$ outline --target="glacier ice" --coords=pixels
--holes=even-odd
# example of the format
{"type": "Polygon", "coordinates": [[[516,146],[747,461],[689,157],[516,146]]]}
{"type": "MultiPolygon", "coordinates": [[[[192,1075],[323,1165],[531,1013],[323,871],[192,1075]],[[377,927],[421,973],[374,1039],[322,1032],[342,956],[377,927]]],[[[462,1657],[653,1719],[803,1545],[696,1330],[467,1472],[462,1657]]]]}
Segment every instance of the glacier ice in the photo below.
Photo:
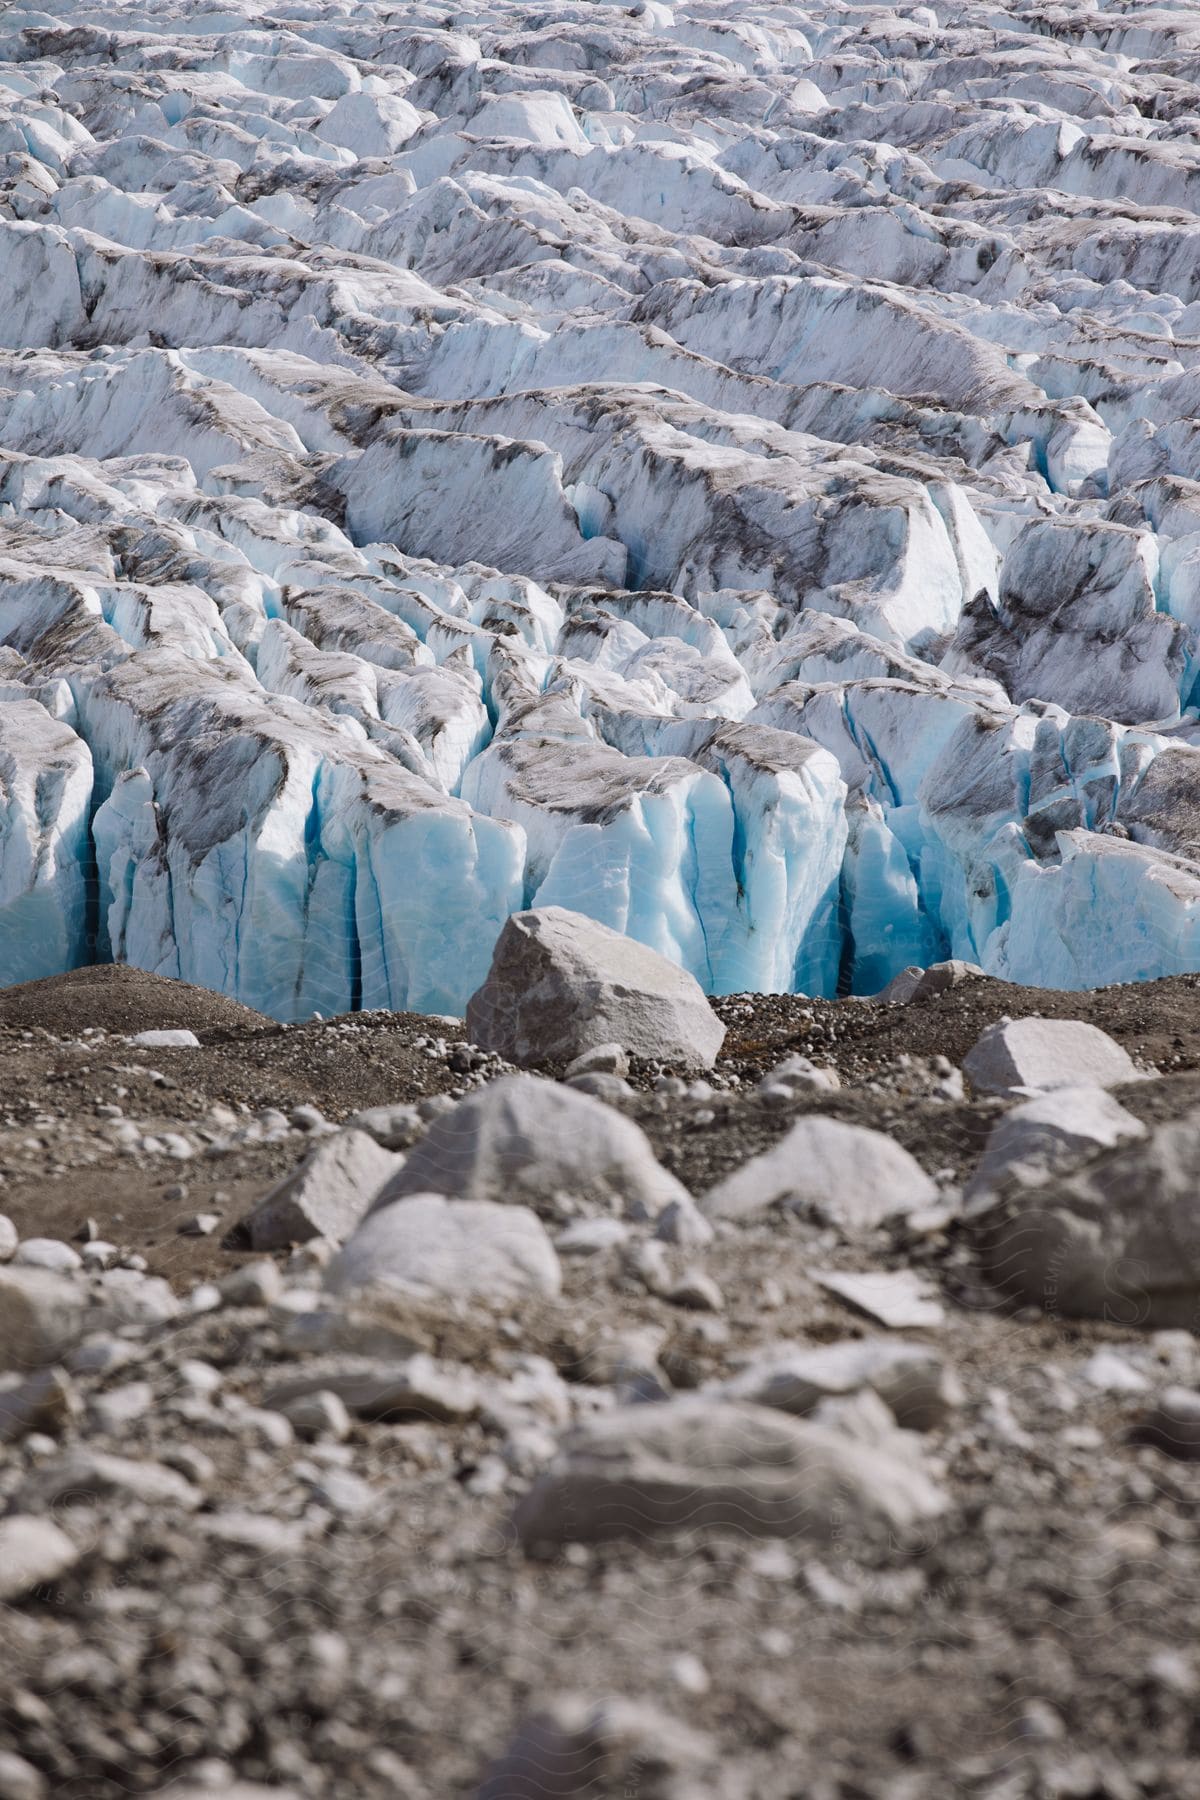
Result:
{"type": "Polygon", "coordinates": [[[538,8],[471,0],[456,9],[318,0],[267,15],[244,0],[66,0],[53,14],[12,6],[0,17],[0,982],[15,982],[107,956],[204,983],[285,1019],[370,1005],[461,1013],[509,913],[534,903],[580,910],[676,959],[713,991],[876,992],[903,967],[956,955],[1019,982],[1074,988],[1200,968],[1200,81],[1193,9],[1066,1],[1044,17],[970,0],[928,6],[751,0],[731,17],[708,0],[538,8]]]}

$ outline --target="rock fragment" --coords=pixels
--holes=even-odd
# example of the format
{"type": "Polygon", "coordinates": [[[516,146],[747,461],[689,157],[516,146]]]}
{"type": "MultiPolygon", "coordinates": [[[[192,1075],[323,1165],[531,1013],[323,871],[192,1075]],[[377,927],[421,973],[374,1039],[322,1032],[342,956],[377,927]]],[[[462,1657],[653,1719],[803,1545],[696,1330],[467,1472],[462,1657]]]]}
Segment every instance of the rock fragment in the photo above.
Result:
{"type": "MultiPolygon", "coordinates": [[[[523,1719],[507,1749],[486,1774],[475,1800],[581,1800],[591,1795],[640,1793],[650,1800],[681,1792],[673,1783],[677,1777],[693,1778],[711,1767],[712,1748],[707,1738],[645,1704],[617,1697],[594,1701],[582,1696],[560,1696],[523,1719]]],[[[689,1783],[688,1793],[700,1792],[689,1783]]],[[[717,1792],[705,1782],[706,1792],[717,1792]]]]}
{"type": "Polygon", "coordinates": [[[812,1280],[858,1312],[891,1329],[917,1329],[942,1325],[945,1317],[944,1309],[930,1283],[911,1270],[858,1272],[812,1271],[812,1280]]]}
{"type": "Polygon", "coordinates": [[[51,1520],[39,1516],[15,1513],[0,1519],[0,1602],[7,1603],[22,1599],[37,1588],[55,1581],[70,1570],[80,1558],[80,1552],[72,1540],[51,1520]]]}
{"type": "Polygon", "coordinates": [[[756,1355],[743,1371],[713,1390],[727,1397],[775,1408],[801,1417],[813,1413],[824,1400],[849,1396],[868,1388],[880,1397],[900,1426],[922,1432],[941,1426],[962,1399],[962,1388],[938,1351],[929,1345],[878,1338],[861,1338],[816,1346],[784,1344],[756,1355]]]}
{"type": "Polygon", "coordinates": [[[79,1339],[85,1326],[86,1294],[81,1285],[68,1277],[42,1269],[9,1265],[0,1268],[0,1370],[29,1369],[62,1359],[79,1339]]]}
{"type": "Polygon", "coordinates": [[[901,971],[875,998],[879,1003],[897,1005],[915,1003],[953,989],[972,978],[986,977],[986,973],[979,965],[959,959],[951,959],[925,967],[911,966],[901,971]]]}
{"type": "Polygon", "coordinates": [[[468,1003],[466,1023],[471,1040],[523,1066],[571,1061],[598,1047],[616,1043],[628,1053],[693,1068],[711,1068],[724,1040],[724,1029],[694,977],[644,945],[582,915],[556,906],[513,914],[499,936],[487,980],[468,1003]]]}
{"type": "Polygon", "coordinates": [[[1145,1135],[1146,1127],[1100,1087],[1061,1087],[1015,1106],[992,1128],[983,1155],[966,1190],[967,1215],[988,1205],[992,1194],[1009,1181],[1032,1187],[1094,1153],[1145,1135]]]}

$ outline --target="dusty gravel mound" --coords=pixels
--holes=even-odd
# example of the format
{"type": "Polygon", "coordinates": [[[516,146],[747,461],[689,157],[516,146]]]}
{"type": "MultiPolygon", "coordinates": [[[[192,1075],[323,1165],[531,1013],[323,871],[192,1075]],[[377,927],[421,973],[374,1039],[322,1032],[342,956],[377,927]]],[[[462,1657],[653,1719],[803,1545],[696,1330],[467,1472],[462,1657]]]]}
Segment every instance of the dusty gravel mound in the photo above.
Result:
{"type": "Polygon", "coordinates": [[[74,1035],[91,1026],[112,1033],[130,1034],[153,1029],[190,1029],[199,1036],[273,1028],[273,1023],[239,1002],[185,982],[171,980],[126,966],[96,965],[0,990],[0,1028],[49,1031],[56,1036],[74,1035]]]}

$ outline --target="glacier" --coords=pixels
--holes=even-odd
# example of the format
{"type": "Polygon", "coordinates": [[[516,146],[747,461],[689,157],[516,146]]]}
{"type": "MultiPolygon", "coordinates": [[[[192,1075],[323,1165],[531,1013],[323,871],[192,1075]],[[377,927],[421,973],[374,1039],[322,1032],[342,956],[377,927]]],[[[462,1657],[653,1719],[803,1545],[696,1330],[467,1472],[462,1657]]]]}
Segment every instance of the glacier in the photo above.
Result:
{"type": "Polygon", "coordinates": [[[875,993],[905,966],[956,955],[1021,984],[1076,989],[1200,968],[1200,22],[1185,5],[750,1],[731,15],[708,0],[611,5],[288,0],[266,12],[241,0],[65,0],[53,13],[12,5],[0,17],[0,984],[113,958],[220,990],[285,1021],[372,1006],[461,1014],[509,914],[538,903],[582,911],[674,958],[713,992],[875,993]]]}

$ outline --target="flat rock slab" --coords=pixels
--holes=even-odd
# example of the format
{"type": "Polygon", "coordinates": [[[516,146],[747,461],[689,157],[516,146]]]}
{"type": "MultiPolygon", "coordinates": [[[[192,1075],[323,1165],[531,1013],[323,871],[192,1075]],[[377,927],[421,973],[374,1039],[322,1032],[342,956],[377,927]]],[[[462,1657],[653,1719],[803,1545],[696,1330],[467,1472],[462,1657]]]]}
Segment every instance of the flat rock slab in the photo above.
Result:
{"type": "Polygon", "coordinates": [[[555,1250],[539,1218],[527,1208],[482,1201],[451,1201],[438,1194],[424,1193],[399,1200],[372,1214],[331,1262],[325,1274],[325,1287],[336,1293],[349,1293],[374,1286],[395,1288],[423,1297],[515,1299],[532,1295],[555,1296],[561,1286],[561,1270],[555,1250]]]}
{"type": "Polygon", "coordinates": [[[742,1218],[776,1205],[809,1215],[850,1235],[872,1230],[889,1218],[932,1205],[938,1198],[938,1189],[911,1155],[883,1133],[816,1115],[801,1118],[773,1148],[749,1161],[704,1195],[701,1205],[706,1215],[729,1218],[742,1218]]]}
{"type": "Polygon", "coordinates": [[[375,1200],[375,1210],[413,1193],[441,1193],[451,1198],[523,1205],[557,1214],[561,1199],[642,1219],[655,1218],[669,1203],[690,1198],[678,1180],[660,1166],[641,1127],[598,1100],[557,1083],[526,1074],[503,1077],[470,1095],[434,1122],[375,1200]]]}
{"type": "Polygon", "coordinates": [[[1100,1029],[1081,1021],[1031,1018],[998,1022],[985,1030],[964,1061],[963,1069],[977,1093],[1003,1095],[1086,1085],[1107,1089],[1139,1079],[1139,1071],[1122,1047],[1100,1029]]]}
{"type": "Polygon", "coordinates": [[[625,1407],[596,1417],[567,1436],[557,1458],[519,1503],[514,1516],[519,1538],[533,1552],[574,1541],[592,1542],[713,1528],[758,1537],[803,1537],[826,1542],[845,1529],[901,1531],[942,1513],[943,1498],[928,1477],[912,1464],[820,1426],[762,1407],[698,1395],[655,1405],[625,1407]]]}
{"type": "Polygon", "coordinates": [[[884,1402],[899,1425],[907,1429],[924,1431],[938,1427],[961,1401],[962,1389],[939,1352],[930,1346],[880,1338],[863,1338],[822,1345],[781,1345],[756,1356],[750,1365],[720,1387],[721,1394],[801,1416],[811,1414],[824,1401],[870,1390],[884,1402]]]}
{"type": "Polygon", "coordinates": [[[931,1284],[910,1271],[875,1271],[860,1273],[833,1271],[811,1271],[811,1277],[819,1286],[862,1314],[890,1329],[935,1328],[944,1322],[945,1311],[931,1284]]]}
{"type": "Polygon", "coordinates": [[[580,914],[549,906],[512,915],[499,935],[487,980],[468,1002],[465,1027],[473,1041],[523,1066],[571,1061],[592,1050],[615,1044],[630,1054],[692,1068],[711,1068],[726,1034],[695,978],[650,948],[580,914]]]}

